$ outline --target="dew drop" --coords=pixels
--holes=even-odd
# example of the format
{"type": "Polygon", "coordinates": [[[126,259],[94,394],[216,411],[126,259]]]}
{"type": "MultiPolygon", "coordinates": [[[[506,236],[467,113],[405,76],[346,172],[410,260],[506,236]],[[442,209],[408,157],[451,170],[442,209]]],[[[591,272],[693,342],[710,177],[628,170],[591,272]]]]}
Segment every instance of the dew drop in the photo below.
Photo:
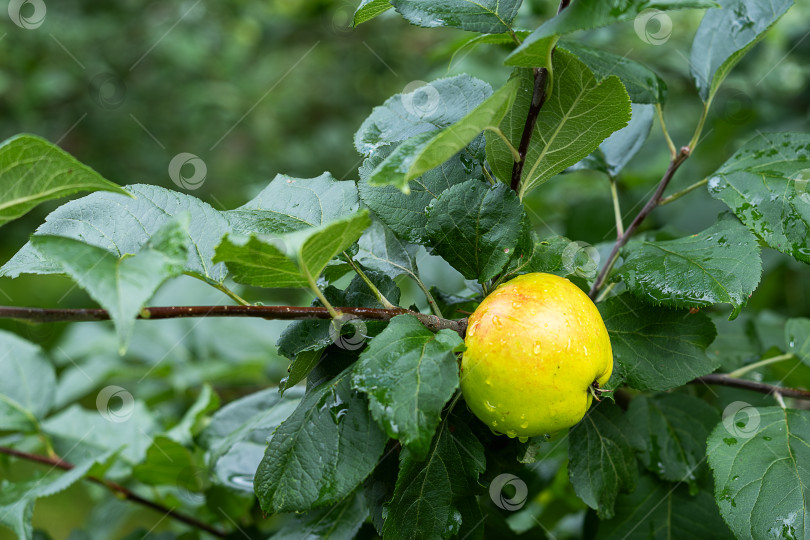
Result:
{"type": "Polygon", "coordinates": [[[484,405],[488,411],[493,412],[496,410],[496,407],[488,401],[485,401],[484,405]]]}
{"type": "Polygon", "coordinates": [[[525,436],[521,436],[519,437],[518,438],[519,442],[523,443],[527,443],[529,438],[525,436]]]}
{"type": "Polygon", "coordinates": [[[520,426],[522,429],[526,429],[530,426],[529,425],[528,421],[525,421],[521,423],[520,426]]]}
{"type": "Polygon", "coordinates": [[[506,434],[509,438],[516,438],[517,436],[517,432],[513,430],[508,430],[507,429],[506,434]]]}
{"type": "Polygon", "coordinates": [[[540,343],[538,342],[534,344],[533,351],[533,352],[535,355],[540,354],[542,348],[540,343]]]}
{"type": "Polygon", "coordinates": [[[496,315],[492,315],[492,323],[495,327],[500,328],[502,328],[502,322],[500,318],[496,315]]]}

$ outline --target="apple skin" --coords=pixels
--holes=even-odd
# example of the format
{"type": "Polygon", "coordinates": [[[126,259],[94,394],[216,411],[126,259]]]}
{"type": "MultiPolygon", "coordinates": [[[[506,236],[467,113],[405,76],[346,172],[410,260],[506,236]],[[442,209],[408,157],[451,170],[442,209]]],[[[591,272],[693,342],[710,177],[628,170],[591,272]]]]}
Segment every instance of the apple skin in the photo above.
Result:
{"type": "Polygon", "coordinates": [[[461,364],[461,389],[466,402],[474,414],[495,432],[522,438],[552,433],[572,426],[582,419],[592,400],[590,388],[595,381],[601,386],[607,383],[612,373],[613,357],[608,333],[600,314],[590,298],[567,279],[551,274],[533,273],[523,275],[503,284],[485,298],[469,319],[465,340],[466,347],[461,364]]]}

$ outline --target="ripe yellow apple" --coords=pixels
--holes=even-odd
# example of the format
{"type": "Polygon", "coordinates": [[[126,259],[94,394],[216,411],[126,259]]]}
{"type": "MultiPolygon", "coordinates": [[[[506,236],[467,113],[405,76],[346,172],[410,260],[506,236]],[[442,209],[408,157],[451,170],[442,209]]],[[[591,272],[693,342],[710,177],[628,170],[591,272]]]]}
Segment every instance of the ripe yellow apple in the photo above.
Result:
{"type": "Polygon", "coordinates": [[[534,273],[520,276],[500,286],[485,298],[469,319],[465,342],[467,348],[462,358],[461,389],[466,402],[473,413],[494,431],[521,438],[551,433],[570,427],[582,419],[592,400],[591,385],[605,385],[612,374],[613,358],[608,333],[600,314],[589,297],[567,279],[552,274],[534,273]]]}

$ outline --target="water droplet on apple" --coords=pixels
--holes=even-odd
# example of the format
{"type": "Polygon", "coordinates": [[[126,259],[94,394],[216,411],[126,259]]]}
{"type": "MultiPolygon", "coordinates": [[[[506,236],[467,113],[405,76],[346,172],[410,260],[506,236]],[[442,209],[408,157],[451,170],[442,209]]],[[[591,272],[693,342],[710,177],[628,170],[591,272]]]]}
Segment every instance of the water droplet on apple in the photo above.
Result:
{"type": "Polygon", "coordinates": [[[538,342],[534,345],[533,350],[533,351],[535,355],[540,354],[542,347],[540,343],[538,342]]]}
{"type": "Polygon", "coordinates": [[[493,412],[495,411],[496,407],[488,401],[485,401],[484,405],[488,411],[493,412]]]}
{"type": "Polygon", "coordinates": [[[518,438],[519,442],[523,443],[527,443],[529,438],[525,436],[521,436],[519,437],[518,438]]]}
{"type": "Polygon", "coordinates": [[[517,432],[512,430],[508,430],[507,429],[506,434],[509,438],[513,438],[517,437],[517,432]]]}
{"type": "Polygon", "coordinates": [[[492,315],[492,323],[495,327],[500,328],[502,328],[502,322],[500,318],[496,315],[492,315]]]}
{"type": "Polygon", "coordinates": [[[522,429],[526,429],[530,426],[529,425],[528,421],[525,421],[521,423],[520,426],[522,429]]]}
{"type": "Polygon", "coordinates": [[[474,324],[470,326],[467,331],[467,335],[471,337],[472,336],[474,335],[477,327],[477,324],[474,324]]]}
{"type": "Polygon", "coordinates": [[[487,386],[491,386],[491,380],[486,378],[485,383],[487,386]]]}

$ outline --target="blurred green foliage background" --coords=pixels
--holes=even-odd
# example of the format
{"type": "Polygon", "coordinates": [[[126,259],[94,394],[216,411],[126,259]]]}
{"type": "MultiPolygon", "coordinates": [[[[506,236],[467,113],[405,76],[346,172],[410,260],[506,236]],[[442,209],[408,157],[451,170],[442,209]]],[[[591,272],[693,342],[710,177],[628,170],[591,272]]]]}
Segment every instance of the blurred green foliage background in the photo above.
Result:
{"type": "MultiPolygon", "coordinates": [[[[354,30],[349,27],[356,2],[319,0],[141,1],[46,0],[47,16],[39,29],[22,30],[0,11],[0,138],[31,131],[55,142],[110,179],[121,184],[146,183],[176,189],[167,172],[170,159],[182,151],[198,155],[207,165],[207,179],[196,195],[220,210],[244,204],[278,172],[308,178],[329,170],[338,179],[355,179],[360,161],[351,141],[354,132],[373,107],[411,83],[466,72],[499,86],[510,73],[501,63],[508,51],[497,47],[460,48],[471,35],[457,30],[413,28],[392,11],[354,30]]],[[[0,320],[0,326],[49,347],[64,371],[80,369],[93,373],[84,398],[92,408],[92,391],[100,381],[137,379],[151,370],[155,382],[139,388],[139,396],[161,411],[167,421],[179,416],[203,379],[213,382],[224,401],[278,381],[287,365],[273,350],[282,323],[221,321],[141,323],[125,362],[118,361],[107,325],[93,324],[35,326],[0,320]]],[[[670,193],[703,179],[757,132],[807,130],[810,125],[810,73],[809,4],[800,1],[730,75],[716,101],[699,148],[674,179],[670,193]]],[[[591,45],[638,60],[657,70],[670,87],[665,119],[677,145],[688,141],[700,113],[700,101],[690,79],[688,57],[701,12],[672,12],[672,38],[659,47],[640,40],[631,22],[574,36],[591,45]]],[[[534,192],[528,202],[539,236],[559,234],[598,245],[616,237],[608,184],[601,174],[585,171],[559,176],[534,192]]],[[[109,520],[109,538],[120,537],[126,523],[151,527],[160,517],[113,500],[91,512],[90,501],[95,488],[83,484],[38,504],[34,522],[56,538],[67,538],[71,529],[91,520],[109,520]]],[[[764,281],[751,300],[747,311],[769,310],[785,316],[810,315],[810,285],[806,268],[766,249],[764,281]]],[[[25,306],[92,307],[90,298],[61,277],[33,277],[0,280],[0,303],[25,306]]],[[[629,221],[666,168],[668,153],[657,124],[647,144],[620,176],[621,203],[629,221]]],[[[666,235],[695,233],[712,222],[723,207],[701,190],[655,212],[646,227],[665,227],[666,235]]],[[[0,260],[7,260],[59,202],[43,206],[3,228],[0,238],[0,260]]],[[[223,302],[219,294],[184,278],[168,286],[152,304],[223,302]]],[[[517,26],[532,29],[556,11],[556,1],[530,0],[521,9],[517,26]]],[[[296,292],[267,294],[248,290],[247,299],[269,302],[309,303],[308,295],[296,292]]],[[[26,476],[30,470],[0,462],[0,479],[26,476]]]]}

